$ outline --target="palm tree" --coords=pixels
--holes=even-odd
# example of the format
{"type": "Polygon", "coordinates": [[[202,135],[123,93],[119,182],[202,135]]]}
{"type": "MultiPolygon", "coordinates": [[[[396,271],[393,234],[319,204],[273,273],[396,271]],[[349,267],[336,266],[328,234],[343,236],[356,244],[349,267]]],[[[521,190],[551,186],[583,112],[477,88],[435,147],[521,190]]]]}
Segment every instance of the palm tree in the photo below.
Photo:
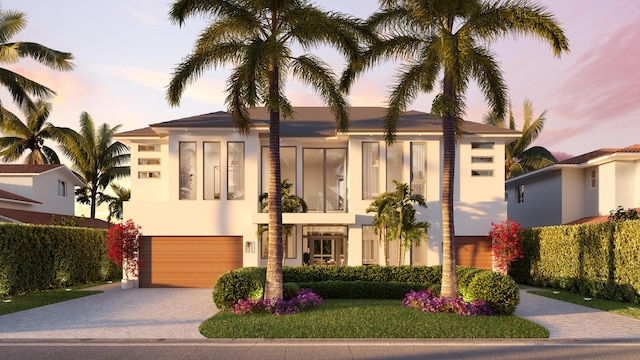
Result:
{"type": "Polygon", "coordinates": [[[80,133],[68,128],[60,128],[61,148],[72,162],[72,170],[85,185],[76,190],[76,198],[79,203],[90,205],[90,218],[95,218],[96,208],[100,199],[104,196],[103,190],[107,188],[113,180],[129,176],[130,168],[127,164],[130,158],[128,146],[114,140],[113,135],[120,129],[121,124],[111,128],[105,123],[96,130],[93,120],[87,112],[83,112],[80,117],[80,133]]]}
{"type": "Polygon", "coordinates": [[[380,240],[384,242],[385,246],[388,241],[398,239],[398,265],[404,264],[404,250],[409,249],[414,245],[419,245],[420,241],[426,237],[426,231],[430,225],[428,222],[416,222],[416,211],[413,204],[426,207],[426,203],[424,197],[420,194],[412,194],[409,184],[404,183],[400,183],[394,180],[393,182],[396,186],[395,192],[387,192],[380,194],[378,198],[372,202],[367,209],[367,213],[375,213],[373,224],[375,233],[380,236],[380,240]]]}
{"type": "Polygon", "coordinates": [[[6,135],[0,138],[0,155],[5,162],[11,162],[19,159],[28,149],[30,152],[24,160],[24,164],[60,164],[59,158],[55,151],[44,144],[44,139],[57,140],[54,126],[46,121],[51,112],[52,105],[44,100],[39,100],[32,106],[23,103],[22,110],[25,115],[25,120],[24,124],[16,115],[3,108],[0,108],[3,121],[0,125],[0,130],[6,135]]]}
{"type": "MultiPolygon", "coordinates": [[[[524,118],[521,137],[515,141],[505,146],[505,179],[509,179],[523,174],[532,171],[557,163],[557,159],[546,148],[539,146],[529,147],[530,144],[537,139],[544,127],[546,120],[546,110],[541,113],[534,121],[533,118],[533,105],[529,99],[525,99],[523,107],[524,114],[524,118]]],[[[485,117],[484,123],[504,128],[506,127],[504,119],[491,114],[485,117]]],[[[511,106],[509,107],[509,129],[513,130],[517,130],[511,106]]]]}
{"type": "Polygon", "coordinates": [[[104,193],[99,200],[98,205],[102,203],[108,203],[109,213],[107,218],[107,222],[111,222],[112,217],[118,220],[123,220],[123,203],[130,200],[131,194],[131,190],[120,185],[111,182],[110,187],[115,196],[104,193]]]}
{"type": "MultiPolygon", "coordinates": [[[[68,71],[73,69],[73,64],[69,61],[74,58],[70,53],[62,52],[48,48],[39,44],[31,42],[9,42],[13,37],[26,27],[27,22],[25,13],[16,11],[0,9],[0,63],[5,64],[12,64],[18,62],[19,59],[27,57],[56,70],[68,71]]],[[[20,106],[27,104],[33,106],[30,95],[40,99],[45,99],[52,96],[56,93],[47,87],[42,85],[5,68],[0,68],[0,82],[9,92],[16,103],[20,106]]]]}
{"type": "Polygon", "coordinates": [[[443,129],[442,218],[443,240],[443,261],[442,296],[457,297],[457,279],[455,271],[455,238],[453,210],[456,128],[464,112],[464,98],[470,79],[477,82],[493,113],[503,117],[507,104],[506,87],[497,61],[487,45],[492,41],[510,35],[530,35],[549,42],[555,55],[568,51],[568,42],[560,25],[545,7],[526,0],[505,0],[501,1],[483,0],[380,0],[381,10],[370,17],[367,23],[381,35],[382,40],[371,47],[366,54],[366,61],[353,63],[350,72],[345,73],[342,84],[347,89],[358,73],[386,58],[399,58],[406,62],[402,67],[391,90],[385,122],[386,141],[392,144],[395,140],[395,133],[401,114],[420,92],[432,92],[436,85],[440,85],[440,90],[434,101],[433,107],[442,115],[443,129]]]}
{"type": "Polygon", "coordinates": [[[293,115],[292,106],[284,94],[285,80],[292,76],[313,87],[330,109],[335,119],[338,131],[346,131],[348,127],[348,103],[340,89],[337,78],[327,64],[312,54],[293,55],[293,45],[306,51],[321,45],[333,46],[349,60],[358,56],[360,51],[358,29],[362,28],[360,21],[342,14],[325,12],[303,0],[179,0],[173,3],[169,18],[182,26],[186,18],[200,14],[211,17],[211,22],[197,40],[193,52],[176,67],[167,91],[167,98],[170,104],[178,105],[185,86],[200,77],[205,70],[229,64],[234,68],[228,80],[226,104],[238,129],[243,133],[249,133],[253,125],[248,113],[250,107],[265,106],[270,114],[269,156],[270,174],[268,191],[269,235],[269,246],[265,293],[264,298],[282,298],[282,215],[279,142],[281,115],[290,119],[293,115]]]}

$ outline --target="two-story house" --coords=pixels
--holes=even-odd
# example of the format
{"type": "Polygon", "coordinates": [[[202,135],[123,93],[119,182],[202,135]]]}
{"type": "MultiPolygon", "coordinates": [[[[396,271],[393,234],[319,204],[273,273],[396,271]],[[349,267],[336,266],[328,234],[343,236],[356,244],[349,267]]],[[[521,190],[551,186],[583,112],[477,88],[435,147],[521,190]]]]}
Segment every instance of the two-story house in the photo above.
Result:
{"type": "MultiPolygon", "coordinates": [[[[124,205],[124,216],[140,224],[146,236],[141,257],[146,265],[141,273],[140,286],[180,286],[211,287],[222,272],[242,266],[265,266],[267,258],[267,238],[257,235],[258,227],[268,223],[268,214],[259,212],[259,195],[267,191],[268,173],[268,134],[269,116],[266,109],[250,109],[255,128],[248,136],[236,131],[228,112],[218,112],[153,124],[146,128],[119,133],[115,138],[131,147],[131,200],[124,205]]],[[[386,109],[379,107],[354,107],[350,109],[350,131],[337,134],[329,109],[322,107],[295,107],[295,120],[281,122],[281,173],[292,185],[293,192],[305,200],[309,208],[308,213],[283,213],[283,224],[295,224],[295,232],[285,241],[284,264],[295,266],[305,263],[358,265],[379,263],[385,256],[391,264],[398,264],[398,247],[390,245],[386,254],[382,251],[372,227],[373,214],[366,214],[367,207],[382,192],[395,190],[392,180],[410,184],[412,190],[424,196],[429,207],[417,209],[419,220],[432,223],[427,241],[411,249],[406,259],[407,264],[433,265],[442,263],[441,209],[442,143],[442,120],[423,112],[411,111],[404,113],[399,124],[396,143],[389,146],[384,143],[383,120],[386,109]]],[[[506,220],[506,204],[504,200],[504,146],[519,136],[518,132],[464,120],[462,124],[462,137],[458,140],[455,191],[455,228],[460,240],[473,253],[486,237],[492,223],[506,220]]]]}
{"type": "Polygon", "coordinates": [[[593,217],[607,216],[619,206],[626,208],[640,208],[640,143],[624,148],[606,148],[597,150],[561,161],[551,166],[506,181],[509,218],[525,227],[556,225],[577,222],[593,217]]]}

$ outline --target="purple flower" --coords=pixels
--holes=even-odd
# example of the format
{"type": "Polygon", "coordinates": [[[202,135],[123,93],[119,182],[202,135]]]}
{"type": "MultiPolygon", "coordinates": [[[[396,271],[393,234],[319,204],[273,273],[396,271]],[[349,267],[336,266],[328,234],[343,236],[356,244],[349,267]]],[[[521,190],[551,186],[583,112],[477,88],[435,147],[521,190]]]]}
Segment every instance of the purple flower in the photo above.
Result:
{"type": "Polygon", "coordinates": [[[466,302],[461,298],[448,298],[435,296],[430,290],[420,291],[417,292],[412,290],[405,297],[402,301],[402,306],[413,308],[423,312],[434,312],[453,313],[470,316],[475,316],[492,315],[492,311],[484,300],[475,300],[471,302],[466,302]]]}
{"type": "Polygon", "coordinates": [[[232,313],[237,315],[261,312],[266,312],[278,315],[293,314],[307,310],[307,309],[320,306],[323,298],[306,288],[300,290],[295,297],[287,301],[280,299],[274,299],[266,300],[262,299],[254,300],[255,299],[238,300],[234,305],[232,309],[232,313]]]}

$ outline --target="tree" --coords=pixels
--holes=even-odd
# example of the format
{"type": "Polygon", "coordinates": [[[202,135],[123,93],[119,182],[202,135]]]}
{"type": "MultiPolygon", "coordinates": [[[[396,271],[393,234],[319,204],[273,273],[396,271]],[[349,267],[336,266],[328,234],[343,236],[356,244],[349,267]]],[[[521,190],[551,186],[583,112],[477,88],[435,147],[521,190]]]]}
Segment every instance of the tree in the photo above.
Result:
{"type": "MultiPolygon", "coordinates": [[[[541,113],[534,121],[533,118],[533,107],[529,99],[525,99],[523,107],[524,113],[524,117],[521,137],[515,141],[505,146],[505,179],[509,179],[523,174],[532,171],[557,163],[557,159],[546,148],[539,146],[529,147],[529,145],[535,141],[540,134],[546,121],[546,110],[541,113]]],[[[506,127],[504,119],[491,114],[485,117],[484,123],[504,128],[506,127]]],[[[509,129],[513,130],[517,130],[511,106],[509,107],[509,129]]]]}
{"type": "Polygon", "coordinates": [[[488,46],[494,40],[511,35],[530,35],[549,42],[555,55],[568,51],[568,42],[560,25],[545,7],[526,0],[485,1],[481,0],[434,0],[430,1],[414,0],[381,0],[381,10],[368,18],[368,24],[380,34],[381,40],[371,46],[361,61],[352,63],[349,72],[345,72],[342,82],[343,88],[348,88],[359,73],[386,58],[400,58],[404,62],[391,89],[385,121],[386,143],[393,143],[398,122],[402,113],[420,92],[431,92],[437,84],[441,87],[431,107],[442,117],[443,129],[442,208],[443,259],[442,296],[457,297],[457,279],[455,269],[455,239],[453,205],[456,130],[465,108],[464,97],[470,80],[476,80],[493,113],[503,117],[507,106],[506,87],[497,61],[488,46]]]}
{"type": "Polygon", "coordinates": [[[59,158],[55,151],[44,144],[44,139],[57,140],[55,127],[46,121],[51,112],[52,105],[44,100],[40,100],[30,106],[25,104],[21,107],[25,117],[24,123],[15,115],[4,108],[0,108],[3,120],[0,127],[5,136],[0,139],[0,155],[5,162],[11,162],[19,159],[28,150],[30,151],[23,162],[26,164],[60,164],[59,158]]]}
{"type": "MultiPolygon", "coordinates": [[[[25,13],[16,11],[0,9],[0,64],[12,64],[18,62],[22,58],[27,57],[56,70],[68,71],[73,69],[73,65],[70,61],[74,57],[69,53],[54,50],[33,42],[8,42],[12,38],[26,27],[27,22],[25,13]]],[[[14,101],[20,106],[26,105],[30,106],[34,105],[30,97],[31,96],[41,99],[45,99],[55,95],[54,91],[42,85],[5,68],[0,68],[0,82],[10,93],[14,101]]]]}
{"type": "Polygon", "coordinates": [[[424,197],[420,194],[412,194],[409,185],[405,183],[400,183],[394,180],[393,182],[396,186],[395,192],[386,192],[379,195],[377,199],[373,201],[367,209],[367,213],[375,213],[373,224],[374,228],[374,232],[380,236],[380,240],[386,245],[387,242],[398,239],[398,264],[404,264],[404,250],[409,249],[414,245],[419,245],[420,240],[426,237],[426,231],[430,225],[428,222],[417,222],[414,204],[424,207],[426,207],[426,203],[424,197]]]}
{"type": "Polygon", "coordinates": [[[60,128],[61,147],[72,163],[72,170],[85,185],[75,190],[78,203],[90,205],[90,218],[95,218],[96,208],[100,199],[104,197],[103,190],[107,188],[113,180],[129,176],[130,168],[127,164],[130,158],[128,146],[113,140],[113,136],[122,125],[111,128],[105,122],[96,130],[93,120],[87,112],[83,112],[80,117],[80,133],[68,128],[60,128]]]}
{"type": "Polygon", "coordinates": [[[294,45],[306,51],[321,45],[331,46],[349,59],[359,56],[362,25],[360,21],[342,14],[325,12],[303,0],[180,0],[173,3],[169,17],[181,26],[188,17],[200,14],[211,17],[211,22],[196,41],[195,48],[175,69],[167,91],[167,98],[170,104],[178,105],[185,86],[200,77],[205,70],[231,64],[233,69],[228,79],[226,104],[237,128],[243,133],[249,133],[253,125],[248,113],[249,107],[264,106],[270,112],[269,139],[269,154],[270,174],[268,191],[269,235],[269,246],[265,293],[265,299],[282,297],[282,216],[279,144],[281,115],[286,118],[293,118],[292,106],[284,94],[285,80],[292,76],[313,87],[330,109],[335,119],[338,131],[343,132],[348,129],[348,102],[340,90],[337,78],[329,66],[313,54],[293,55],[294,45]]]}
{"type": "Polygon", "coordinates": [[[109,213],[107,218],[107,222],[111,222],[112,217],[118,220],[123,220],[123,203],[130,200],[131,194],[131,190],[120,185],[111,182],[110,187],[115,196],[104,193],[98,201],[99,205],[102,203],[108,203],[109,213]]]}

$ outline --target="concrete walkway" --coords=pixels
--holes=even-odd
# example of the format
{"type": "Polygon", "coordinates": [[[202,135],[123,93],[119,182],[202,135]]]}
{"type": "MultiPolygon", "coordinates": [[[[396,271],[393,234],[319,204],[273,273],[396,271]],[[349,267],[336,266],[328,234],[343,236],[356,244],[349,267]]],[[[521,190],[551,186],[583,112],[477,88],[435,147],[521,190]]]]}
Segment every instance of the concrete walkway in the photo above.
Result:
{"type": "MultiPolygon", "coordinates": [[[[121,290],[118,283],[99,287],[104,293],[11,314],[0,316],[0,339],[203,339],[198,330],[199,324],[217,312],[212,300],[211,289],[143,289],[121,290]]],[[[525,288],[521,292],[521,302],[515,314],[549,328],[551,339],[640,339],[640,320],[633,319],[581,306],[563,302],[527,293],[525,288]]]]}

